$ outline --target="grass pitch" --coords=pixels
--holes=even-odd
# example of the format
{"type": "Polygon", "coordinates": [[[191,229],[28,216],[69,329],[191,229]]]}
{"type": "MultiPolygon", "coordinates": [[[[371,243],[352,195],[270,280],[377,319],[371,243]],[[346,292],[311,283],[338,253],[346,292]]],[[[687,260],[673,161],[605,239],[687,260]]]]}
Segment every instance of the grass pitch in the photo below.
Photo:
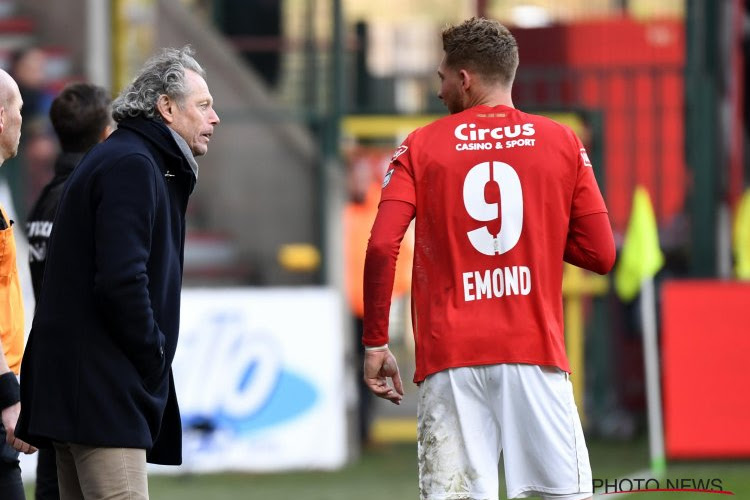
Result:
{"type": "MultiPolygon", "coordinates": [[[[365,450],[359,460],[338,471],[305,471],[271,474],[241,474],[237,473],[177,476],[153,476],[149,477],[150,499],[155,500],[229,500],[252,499],[277,500],[301,499],[308,500],[414,500],[418,499],[417,478],[416,447],[414,443],[381,444],[365,450]]],[[[672,492],[661,493],[655,492],[629,494],[616,497],[628,500],[707,500],[723,498],[750,499],[750,461],[716,461],[712,462],[673,462],[668,465],[667,477],[672,479],[685,478],[698,480],[720,479],[724,490],[733,492],[734,496],[706,493],[672,492]]],[[[640,439],[634,442],[607,442],[591,440],[588,444],[595,478],[620,479],[648,469],[648,451],[646,439],[640,439]]],[[[27,498],[33,499],[33,485],[28,485],[27,498]]],[[[602,499],[616,498],[612,495],[602,495],[602,499]]],[[[505,498],[503,487],[500,498],[505,498]]]]}

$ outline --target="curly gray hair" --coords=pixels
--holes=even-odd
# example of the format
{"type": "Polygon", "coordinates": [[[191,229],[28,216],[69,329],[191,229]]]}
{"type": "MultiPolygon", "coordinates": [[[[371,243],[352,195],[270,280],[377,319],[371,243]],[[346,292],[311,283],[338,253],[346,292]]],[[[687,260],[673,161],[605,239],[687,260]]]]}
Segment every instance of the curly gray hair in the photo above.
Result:
{"type": "Polygon", "coordinates": [[[192,70],[205,79],[205,71],[193,57],[194,50],[188,45],[180,49],[166,48],[148,60],[130,85],[124,89],[112,104],[112,117],[118,123],[126,118],[139,116],[147,118],[161,120],[161,116],[156,108],[156,104],[160,95],[167,95],[181,105],[188,91],[186,87],[185,70],[192,70]]]}

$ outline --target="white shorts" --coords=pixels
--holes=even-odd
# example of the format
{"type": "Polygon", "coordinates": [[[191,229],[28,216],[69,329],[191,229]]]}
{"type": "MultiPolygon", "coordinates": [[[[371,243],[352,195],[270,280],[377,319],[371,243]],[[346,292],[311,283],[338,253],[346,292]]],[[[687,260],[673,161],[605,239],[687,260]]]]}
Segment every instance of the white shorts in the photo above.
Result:
{"type": "Polygon", "coordinates": [[[449,369],[429,376],[419,385],[418,418],[418,455],[420,494],[422,500],[497,500],[499,495],[498,463],[502,452],[508,498],[522,498],[540,496],[545,499],[578,500],[592,496],[592,477],[588,454],[568,374],[556,368],[521,364],[499,364],[493,365],[449,369]]]}

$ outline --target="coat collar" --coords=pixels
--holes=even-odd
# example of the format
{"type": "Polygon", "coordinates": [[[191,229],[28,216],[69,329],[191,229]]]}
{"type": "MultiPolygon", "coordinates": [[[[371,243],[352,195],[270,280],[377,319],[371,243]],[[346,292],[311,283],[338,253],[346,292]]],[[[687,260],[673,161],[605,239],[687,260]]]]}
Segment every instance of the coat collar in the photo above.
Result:
{"type": "Polygon", "coordinates": [[[163,122],[153,119],[149,119],[141,117],[135,117],[133,118],[128,118],[119,122],[118,127],[130,130],[142,136],[146,141],[165,155],[168,162],[178,162],[184,165],[184,169],[192,175],[192,170],[183,152],[176,142],[170,130],[163,122]]]}
{"type": "Polygon", "coordinates": [[[172,173],[171,169],[177,166],[179,171],[188,175],[191,180],[191,193],[197,180],[197,164],[188,147],[185,152],[177,142],[170,128],[162,122],[158,120],[139,117],[133,117],[120,121],[117,127],[132,131],[138,134],[149,144],[156,149],[164,156],[166,165],[160,165],[161,168],[166,169],[165,176],[172,173]],[[190,153],[190,158],[186,157],[190,153]]]}

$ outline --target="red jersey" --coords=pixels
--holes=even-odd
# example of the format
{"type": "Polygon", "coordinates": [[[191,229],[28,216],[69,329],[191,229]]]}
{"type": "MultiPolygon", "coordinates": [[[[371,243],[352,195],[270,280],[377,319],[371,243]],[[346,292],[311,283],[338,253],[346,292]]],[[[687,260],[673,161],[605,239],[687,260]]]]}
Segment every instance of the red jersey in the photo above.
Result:
{"type": "Polygon", "coordinates": [[[407,202],[416,208],[415,243],[412,288],[416,360],[415,382],[441,370],[453,367],[506,363],[523,363],[554,366],[570,371],[564,344],[561,289],[563,262],[570,219],[607,211],[585,149],[571,129],[544,117],[528,114],[506,106],[478,106],[441,119],[411,133],[395,153],[383,184],[381,199],[407,202]]]}

